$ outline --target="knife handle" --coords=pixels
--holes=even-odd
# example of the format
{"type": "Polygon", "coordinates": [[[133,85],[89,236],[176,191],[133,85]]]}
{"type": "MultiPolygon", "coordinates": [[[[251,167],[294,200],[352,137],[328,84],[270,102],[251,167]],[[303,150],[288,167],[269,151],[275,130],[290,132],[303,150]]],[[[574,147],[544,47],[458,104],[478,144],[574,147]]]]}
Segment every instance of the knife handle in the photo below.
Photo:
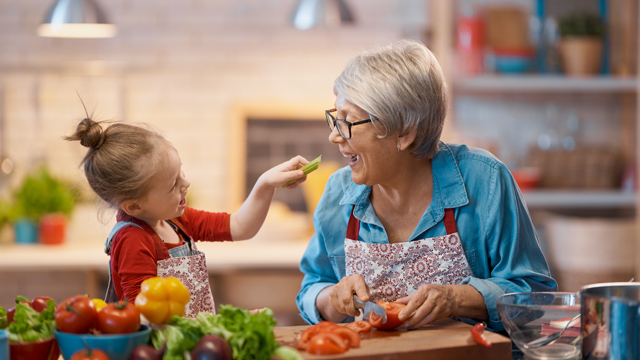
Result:
{"type": "Polygon", "coordinates": [[[364,303],[358,298],[357,294],[354,293],[353,296],[353,304],[355,309],[364,309],[364,303]]]}

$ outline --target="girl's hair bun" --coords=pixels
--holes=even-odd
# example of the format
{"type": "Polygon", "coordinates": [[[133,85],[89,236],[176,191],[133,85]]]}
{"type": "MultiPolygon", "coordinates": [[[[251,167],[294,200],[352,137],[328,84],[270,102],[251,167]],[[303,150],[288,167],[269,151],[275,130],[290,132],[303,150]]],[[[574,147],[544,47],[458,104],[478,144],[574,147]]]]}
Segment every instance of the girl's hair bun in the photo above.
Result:
{"type": "Polygon", "coordinates": [[[96,150],[104,143],[105,137],[102,127],[99,122],[94,121],[89,118],[84,118],[79,124],[76,130],[76,138],[80,140],[81,145],[87,147],[92,148],[96,150]]]}

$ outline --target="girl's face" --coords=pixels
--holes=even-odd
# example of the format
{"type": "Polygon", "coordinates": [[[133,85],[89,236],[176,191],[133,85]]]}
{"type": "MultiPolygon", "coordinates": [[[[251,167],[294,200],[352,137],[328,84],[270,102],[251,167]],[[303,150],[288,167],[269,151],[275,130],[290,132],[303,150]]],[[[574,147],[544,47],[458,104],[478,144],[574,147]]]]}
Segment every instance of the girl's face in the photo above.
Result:
{"type": "MultiPolygon", "coordinates": [[[[329,141],[339,145],[340,152],[349,159],[349,165],[352,170],[352,180],[357,184],[373,185],[384,183],[392,173],[394,152],[396,151],[396,137],[377,138],[383,132],[370,123],[351,127],[351,137],[348,141],[341,136],[336,128],[329,134],[329,141]]],[[[336,119],[343,119],[352,123],[370,118],[369,114],[361,108],[345,99],[342,94],[337,93],[335,104],[336,111],[335,115],[336,119]]]]}
{"type": "Polygon", "coordinates": [[[190,184],[181,168],[181,162],[178,154],[175,150],[169,149],[164,168],[151,178],[151,188],[148,195],[141,203],[143,213],[138,217],[149,222],[161,221],[171,219],[182,215],[187,204],[186,199],[187,190],[190,184]]]}

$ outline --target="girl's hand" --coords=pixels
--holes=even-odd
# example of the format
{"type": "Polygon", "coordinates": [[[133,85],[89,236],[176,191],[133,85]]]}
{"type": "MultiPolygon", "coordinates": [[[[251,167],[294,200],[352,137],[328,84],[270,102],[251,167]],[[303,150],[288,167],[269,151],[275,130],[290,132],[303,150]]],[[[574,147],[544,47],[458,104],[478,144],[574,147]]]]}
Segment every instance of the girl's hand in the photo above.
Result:
{"type": "Polygon", "coordinates": [[[361,274],[355,274],[349,276],[343,277],[338,284],[332,286],[330,295],[331,303],[336,311],[351,316],[356,316],[360,315],[360,311],[355,308],[353,301],[353,294],[356,294],[361,301],[368,301],[370,295],[368,287],[361,274]]]}
{"type": "Polygon", "coordinates": [[[299,155],[268,170],[261,175],[258,181],[264,185],[275,187],[279,187],[284,185],[291,180],[297,180],[296,182],[286,188],[291,189],[297,187],[298,185],[306,180],[306,176],[303,171],[299,169],[310,162],[303,157],[299,155]]]}

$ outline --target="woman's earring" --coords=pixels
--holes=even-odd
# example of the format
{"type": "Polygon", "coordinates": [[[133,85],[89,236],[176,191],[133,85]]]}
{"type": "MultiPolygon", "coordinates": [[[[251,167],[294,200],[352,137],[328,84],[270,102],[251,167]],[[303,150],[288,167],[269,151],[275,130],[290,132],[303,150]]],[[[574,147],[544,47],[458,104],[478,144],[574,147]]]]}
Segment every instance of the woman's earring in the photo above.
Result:
{"type": "Polygon", "coordinates": [[[401,145],[399,143],[397,146],[397,150],[399,153],[401,145]]]}

